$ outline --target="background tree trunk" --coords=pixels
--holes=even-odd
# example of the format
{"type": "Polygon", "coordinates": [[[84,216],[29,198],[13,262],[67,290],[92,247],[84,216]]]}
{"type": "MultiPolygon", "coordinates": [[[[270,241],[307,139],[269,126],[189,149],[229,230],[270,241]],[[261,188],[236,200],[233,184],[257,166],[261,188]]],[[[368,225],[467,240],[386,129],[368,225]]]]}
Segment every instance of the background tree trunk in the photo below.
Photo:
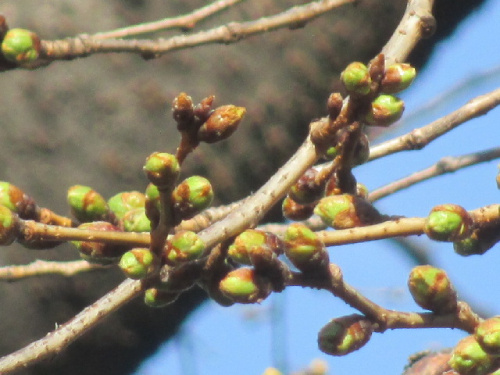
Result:
{"type": "MultiPolygon", "coordinates": [[[[175,52],[151,62],[123,54],[97,56],[70,62],[57,62],[36,71],[13,71],[2,74],[0,157],[3,166],[0,178],[20,186],[40,204],[62,214],[69,213],[65,203],[66,189],[75,184],[91,185],[107,198],[120,191],[145,189],[147,182],[141,170],[145,157],[156,150],[174,150],[179,138],[171,119],[169,106],[175,95],[185,90],[196,101],[212,94],[216,94],[216,104],[233,104],[247,107],[247,115],[239,130],[230,140],[209,147],[203,145],[188,160],[182,175],[202,174],[212,181],[219,203],[227,203],[253,192],[290,156],[306,136],[310,119],[325,115],[325,102],[331,90],[339,90],[338,74],[351,61],[368,61],[379,51],[397,26],[407,1],[361,0],[355,4],[344,6],[297,30],[284,30],[251,38],[232,45],[213,45],[175,52]]],[[[148,308],[139,299],[131,303],[54,358],[28,370],[23,374],[125,374],[130,372],[161,343],[174,335],[182,321],[206,298],[203,291],[197,289],[185,294],[172,306],[159,310],[148,308]]],[[[7,354],[44,335],[116,286],[124,278],[118,270],[103,270],[72,277],[44,276],[3,284],[0,290],[0,354],[7,354]]],[[[0,8],[11,27],[30,28],[46,39],[62,38],[82,33],[92,33],[189,12],[207,2],[203,0],[164,1],[156,0],[69,1],[53,0],[46,6],[34,0],[4,0],[0,8]]],[[[437,41],[447,36],[461,20],[484,1],[436,1],[437,36],[422,43],[411,61],[422,67],[437,41]]],[[[232,21],[248,20],[275,13],[304,2],[289,0],[246,1],[198,26],[197,30],[232,21]]],[[[77,251],[70,246],[62,246],[50,251],[29,251],[19,247],[2,248],[1,259],[3,265],[28,263],[36,258],[66,260],[78,258],[77,251]]],[[[279,219],[279,212],[274,212],[273,219],[279,219]]]]}

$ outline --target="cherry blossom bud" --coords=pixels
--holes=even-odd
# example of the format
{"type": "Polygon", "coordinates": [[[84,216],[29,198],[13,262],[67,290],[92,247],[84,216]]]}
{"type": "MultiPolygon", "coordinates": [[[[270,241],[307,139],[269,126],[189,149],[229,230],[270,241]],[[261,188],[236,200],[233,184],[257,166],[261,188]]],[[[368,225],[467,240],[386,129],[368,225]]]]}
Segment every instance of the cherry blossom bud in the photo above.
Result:
{"type": "Polygon", "coordinates": [[[226,105],[217,108],[212,112],[206,122],[202,125],[198,131],[198,140],[208,143],[214,143],[225,139],[235,132],[239,124],[246,113],[246,109],[242,107],[237,107],[233,105],[226,105]]]}
{"type": "Polygon", "coordinates": [[[172,197],[174,204],[174,211],[183,219],[189,218],[209,207],[213,200],[214,194],[211,184],[206,178],[199,176],[191,176],[178,185],[172,193],[172,197]]]}
{"type": "Polygon", "coordinates": [[[230,272],[220,281],[219,286],[222,293],[235,302],[244,304],[259,303],[266,298],[271,292],[271,284],[262,277],[256,274],[254,269],[243,267],[234,270],[230,272]]]}
{"type": "Polygon", "coordinates": [[[33,62],[39,57],[40,49],[40,41],[38,36],[34,33],[28,30],[17,28],[7,31],[4,37],[1,46],[1,50],[4,57],[8,60],[19,64],[33,62]]]}
{"type": "Polygon", "coordinates": [[[459,342],[453,350],[449,363],[450,366],[461,375],[485,375],[492,369],[493,359],[490,355],[486,353],[476,340],[474,336],[467,336],[459,342]]]}
{"type": "Polygon", "coordinates": [[[159,267],[159,258],[147,248],[135,248],[124,253],[121,257],[119,264],[119,266],[127,277],[133,279],[142,279],[154,273],[159,267]]]}
{"type": "Polygon", "coordinates": [[[457,241],[467,238],[471,233],[472,219],[467,211],[463,207],[452,204],[437,205],[432,209],[426,220],[424,231],[427,236],[432,239],[438,241],[443,241],[448,242],[457,241]]]}
{"type": "Polygon", "coordinates": [[[384,76],[381,83],[381,92],[388,94],[394,94],[404,90],[410,86],[416,76],[416,69],[409,64],[403,63],[396,63],[386,68],[384,76]]]}
{"type": "Polygon", "coordinates": [[[202,255],[205,248],[205,244],[195,232],[187,231],[179,231],[169,239],[163,253],[163,259],[166,263],[173,264],[178,264],[197,259],[202,255]]]}
{"type": "Polygon", "coordinates": [[[81,185],[76,185],[69,188],[67,195],[67,200],[73,215],[79,222],[88,222],[106,220],[109,218],[110,211],[106,201],[102,196],[90,187],[81,185]]]}
{"type": "Polygon", "coordinates": [[[348,93],[351,95],[366,95],[370,93],[371,85],[372,81],[371,80],[370,73],[368,67],[362,63],[358,62],[353,62],[347,66],[345,70],[341,74],[341,80],[348,93]]]}
{"type": "Polygon", "coordinates": [[[16,214],[6,206],[0,205],[0,246],[7,246],[13,243],[15,239],[19,236],[20,232],[20,223],[18,218],[16,214]]]}
{"type": "Polygon", "coordinates": [[[284,236],[285,254],[295,267],[304,272],[325,268],[329,262],[329,256],[322,241],[318,237],[316,233],[303,224],[297,223],[292,223],[287,229],[284,236]]]}
{"type": "Polygon", "coordinates": [[[377,126],[388,126],[400,119],[403,113],[405,107],[403,101],[398,98],[391,95],[381,94],[371,103],[369,112],[365,116],[364,120],[365,120],[367,124],[377,126]]]}

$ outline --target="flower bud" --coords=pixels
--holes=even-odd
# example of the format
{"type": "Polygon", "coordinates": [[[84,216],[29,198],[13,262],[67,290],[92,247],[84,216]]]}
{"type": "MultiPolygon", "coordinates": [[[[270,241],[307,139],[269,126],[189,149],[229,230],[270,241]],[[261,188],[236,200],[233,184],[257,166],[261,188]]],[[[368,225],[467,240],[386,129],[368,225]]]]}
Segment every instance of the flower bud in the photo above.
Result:
{"type": "Polygon", "coordinates": [[[160,194],[158,188],[154,184],[150,183],[146,189],[145,196],[146,194],[145,211],[146,215],[151,222],[155,226],[157,225],[153,223],[158,223],[160,216],[160,194]]]}
{"type": "Polygon", "coordinates": [[[156,288],[150,288],[145,291],[144,300],[145,304],[151,307],[158,308],[164,307],[176,301],[179,295],[179,293],[163,291],[156,288]]]}
{"type": "Polygon", "coordinates": [[[314,211],[315,203],[306,205],[299,204],[289,197],[286,197],[282,204],[282,211],[284,216],[288,219],[294,221],[302,221],[307,219],[311,217],[314,211]]]}
{"type": "Polygon", "coordinates": [[[258,253],[260,254],[264,252],[272,255],[273,252],[278,255],[283,251],[276,236],[270,233],[252,229],[248,229],[236,237],[232,245],[228,249],[228,254],[232,259],[241,264],[252,265],[252,253],[258,253]]]}
{"type": "Polygon", "coordinates": [[[173,117],[177,124],[178,130],[181,131],[186,130],[192,122],[194,118],[194,108],[192,98],[188,95],[182,91],[174,100],[172,106],[172,113],[173,117]]]}
{"type": "Polygon", "coordinates": [[[409,275],[408,286],[411,293],[416,303],[423,308],[434,312],[438,314],[443,314],[455,312],[457,308],[457,295],[455,290],[445,271],[428,265],[422,265],[413,268],[409,275]]]}
{"type": "Polygon", "coordinates": [[[338,148],[334,146],[330,146],[323,155],[326,160],[334,160],[335,158],[338,154],[338,148]]]}
{"type": "Polygon", "coordinates": [[[454,249],[456,253],[463,256],[478,255],[482,255],[500,241],[500,231],[498,225],[499,224],[491,223],[493,225],[487,225],[490,223],[484,223],[479,227],[474,229],[470,235],[464,239],[453,243],[454,249]]]}
{"type": "MultiPolygon", "coordinates": [[[[78,249],[81,257],[91,263],[104,264],[109,264],[117,262],[124,252],[125,253],[129,248],[128,246],[107,243],[84,241],[72,241],[71,243],[78,249]]],[[[121,231],[119,228],[107,222],[97,221],[98,222],[83,223],[77,228],[84,230],[117,231],[121,231]]]]}
{"type": "Polygon", "coordinates": [[[237,107],[233,105],[226,105],[217,108],[211,113],[206,122],[202,125],[198,131],[198,140],[208,143],[214,143],[225,139],[235,132],[239,124],[246,113],[246,109],[242,107],[237,107]]]}
{"type": "Polygon", "coordinates": [[[459,342],[453,350],[449,363],[450,367],[462,375],[485,375],[490,371],[493,363],[493,358],[484,351],[474,337],[475,336],[467,336],[459,342]]]}
{"type": "Polygon", "coordinates": [[[259,303],[269,295],[271,291],[271,287],[270,283],[260,276],[256,274],[254,269],[242,267],[230,272],[220,281],[219,286],[222,293],[235,302],[244,304],[259,303]]]}
{"type": "Polygon", "coordinates": [[[344,86],[349,94],[360,95],[365,95],[369,94],[371,87],[371,83],[372,83],[368,67],[362,63],[358,62],[353,62],[347,66],[345,70],[341,74],[341,80],[344,86]]]}
{"type": "Polygon", "coordinates": [[[140,208],[144,208],[146,199],[145,195],[137,191],[131,191],[129,192],[122,192],[115,195],[109,199],[107,203],[109,208],[115,215],[119,219],[123,219],[124,215],[128,212],[135,209],[140,208]]]}
{"type": "Polygon", "coordinates": [[[79,222],[88,222],[108,219],[110,211],[106,201],[102,196],[90,187],[81,185],[76,185],[69,188],[67,195],[67,200],[73,215],[79,222]]]}
{"type": "Polygon", "coordinates": [[[36,212],[37,208],[35,203],[33,199],[27,195],[20,189],[16,186],[8,182],[0,181],[0,204],[8,208],[15,213],[19,215],[20,218],[25,219],[36,219],[36,212]]]}
{"type": "Polygon", "coordinates": [[[438,241],[456,241],[464,239],[471,234],[472,219],[467,211],[463,207],[452,204],[437,205],[432,209],[426,220],[424,231],[427,236],[432,239],[438,241]]]}
{"type": "Polygon", "coordinates": [[[127,277],[133,279],[142,279],[154,273],[159,267],[159,258],[147,248],[135,248],[124,253],[121,257],[119,264],[119,266],[127,277]]]}
{"type": "Polygon", "coordinates": [[[325,224],[336,229],[345,229],[373,224],[379,222],[381,217],[380,213],[365,199],[361,197],[347,194],[336,195],[328,196],[320,200],[314,211],[322,220],[325,224]]]}
{"type": "Polygon", "coordinates": [[[474,336],[485,352],[486,352],[492,355],[500,355],[500,316],[495,316],[480,323],[476,329],[474,336]]]}
{"type": "Polygon", "coordinates": [[[403,63],[395,63],[397,64],[390,65],[385,71],[384,77],[381,82],[381,92],[388,94],[394,94],[404,90],[410,86],[416,76],[416,69],[409,64],[403,63]]]}
{"type": "Polygon", "coordinates": [[[34,33],[28,30],[17,28],[8,31],[4,37],[1,46],[1,50],[4,57],[9,61],[14,62],[19,64],[33,62],[39,57],[40,49],[40,41],[38,36],[34,33]]]}
{"type": "Polygon", "coordinates": [[[365,116],[364,120],[365,120],[367,124],[377,126],[388,126],[400,119],[403,113],[404,109],[404,102],[398,98],[391,95],[380,94],[371,104],[369,112],[365,116]]]}
{"type": "Polygon", "coordinates": [[[205,248],[205,244],[195,232],[187,231],[179,231],[169,239],[163,253],[163,258],[166,263],[173,264],[178,264],[197,259],[202,255],[205,248]]]}
{"type": "Polygon", "coordinates": [[[303,224],[297,223],[292,223],[287,229],[284,236],[285,254],[295,267],[302,271],[307,271],[316,270],[327,266],[329,262],[329,257],[326,251],[323,243],[318,237],[316,233],[303,224]]]}
{"type": "Polygon", "coordinates": [[[180,172],[180,166],[177,158],[173,155],[168,153],[154,152],[147,158],[143,169],[148,179],[159,188],[169,188],[173,186],[177,180],[180,172]]]}
{"type": "Polygon", "coordinates": [[[371,322],[363,316],[358,314],[351,315],[338,318],[332,320],[319,331],[318,340],[319,349],[325,353],[336,356],[343,356],[359,349],[367,343],[371,337],[373,331],[373,327],[371,322]]]}
{"type": "Polygon", "coordinates": [[[151,223],[147,216],[146,217],[146,212],[145,208],[137,208],[126,213],[122,219],[122,223],[124,231],[129,232],[147,232],[151,231],[151,223]]]}
{"type": "Polygon", "coordinates": [[[316,182],[316,178],[318,174],[318,170],[311,168],[306,171],[290,189],[288,194],[290,198],[294,200],[295,202],[303,205],[312,203],[322,198],[324,194],[325,184],[316,182]]]}
{"type": "Polygon", "coordinates": [[[189,218],[205,209],[209,207],[212,202],[214,194],[211,184],[206,178],[199,176],[191,176],[183,181],[183,182],[176,187],[172,194],[172,198],[174,203],[174,209],[181,219],[189,218]]]}
{"type": "Polygon", "coordinates": [[[0,246],[7,246],[13,243],[20,233],[20,223],[18,218],[16,214],[6,206],[0,205],[0,246]]]}

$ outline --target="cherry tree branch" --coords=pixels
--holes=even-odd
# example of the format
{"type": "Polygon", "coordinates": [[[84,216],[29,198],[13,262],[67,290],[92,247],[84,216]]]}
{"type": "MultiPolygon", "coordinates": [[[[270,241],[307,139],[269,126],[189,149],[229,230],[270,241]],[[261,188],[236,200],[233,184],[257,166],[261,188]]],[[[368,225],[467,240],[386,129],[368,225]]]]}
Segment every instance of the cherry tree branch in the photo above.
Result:
{"type": "Polygon", "coordinates": [[[50,274],[59,274],[65,276],[73,276],[79,273],[89,271],[105,269],[109,267],[96,264],[92,264],[83,260],[63,262],[37,260],[27,265],[15,265],[0,267],[0,280],[15,280],[35,276],[50,274]]]}

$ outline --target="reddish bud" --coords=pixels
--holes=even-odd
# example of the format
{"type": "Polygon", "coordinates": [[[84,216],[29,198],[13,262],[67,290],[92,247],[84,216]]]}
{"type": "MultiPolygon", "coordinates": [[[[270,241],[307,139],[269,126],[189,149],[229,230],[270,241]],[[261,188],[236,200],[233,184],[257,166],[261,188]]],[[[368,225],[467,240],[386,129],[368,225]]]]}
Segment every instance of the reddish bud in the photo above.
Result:
{"type": "Polygon", "coordinates": [[[206,122],[202,125],[198,131],[198,140],[208,143],[214,143],[225,139],[235,132],[239,124],[246,113],[246,109],[242,107],[237,107],[233,105],[226,105],[217,108],[211,113],[206,122]]]}

